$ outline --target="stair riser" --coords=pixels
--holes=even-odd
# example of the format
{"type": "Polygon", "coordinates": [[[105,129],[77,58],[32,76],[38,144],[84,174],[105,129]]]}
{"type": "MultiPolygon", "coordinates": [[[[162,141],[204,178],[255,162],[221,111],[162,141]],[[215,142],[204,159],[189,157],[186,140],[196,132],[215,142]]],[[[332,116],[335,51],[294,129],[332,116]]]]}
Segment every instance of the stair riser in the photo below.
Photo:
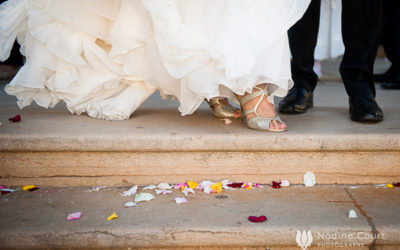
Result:
{"type": "Polygon", "coordinates": [[[0,152],[0,168],[1,184],[11,186],[32,183],[43,186],[78,186],[111,185],[124,186],[132,184],[137,184],[141,185],[162,182],[177,183],[189,180],[199,181],[205,179],[216,180],[229,179],[233,181],[249,181],[263,183],[270,183],[274,180],[287,179],[293,184],[303,184],[303,176],[306,171],[315,172],[318,184],[371,184],[395,182],[400,180],[400,152],[396,151],[352,152],[333,151],[323,152],[240,152],[0,152]]]}

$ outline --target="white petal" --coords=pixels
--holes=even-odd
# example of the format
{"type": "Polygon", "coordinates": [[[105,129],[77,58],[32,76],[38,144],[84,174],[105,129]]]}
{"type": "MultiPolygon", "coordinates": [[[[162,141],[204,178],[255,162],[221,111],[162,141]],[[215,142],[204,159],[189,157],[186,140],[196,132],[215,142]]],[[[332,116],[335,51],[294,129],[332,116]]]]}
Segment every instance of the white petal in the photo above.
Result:
{"type": "Polygon", "coordinates": [[[140,194],[136,194],[135,198],[135,202],[148,201],[153,200],[155,198],[152,194],[148,193],[138,193],[140,194]]]}
{"type": "Polygon", "coordinates": [[[151,190],[156,188],[156,186],[154,185],[150,185],[148,186],[147,186],[142,189],[143,191],[146,190],[151,190]]]}
{"type": "Polygon", "coordinates": [[[137,205],[135,202],[127,202],[127,204],[126,202],[124,206],[127,207],[133,207],[137,205]]]}
{"type": "Polygon", "coordinates": [[[172,193],[172,191],[170,190],[158,190],[157,188],[156,193],[158,195],[163,194],[163,195],[172,193]]]}
{"type": "Polygon", "coordinates": [[[160,190],[167,190],[173,188],[167,183],[161,183],[157,185],[157,188],[160,190]]]}
{"type": "Polygon", "coordinates": [[[357,218],[358,217],[356,211],[352,209],[352,210],[349,211],[349,218],[357,218]]]}
{"type": "Polygon", "coordinates": [[[290,182],[287,180],[281,180],[281,182],[280,186],[282,187],[286,187],[290,186],[290,182]]]}
{"type": "Polygon", "coordinates": [[[304,185],[308,187],[312,187],[315,186],[316,182],[315,176],[314,173],[310,172],[307,172],[304,176],[304,185]]]}
{"type": "Polygon", "coordinates": [[[138,186],[136,185],[134,186],[127,191],[125,191],[120,195],[125,196],[130,196],[136,194],[138,186]]]}

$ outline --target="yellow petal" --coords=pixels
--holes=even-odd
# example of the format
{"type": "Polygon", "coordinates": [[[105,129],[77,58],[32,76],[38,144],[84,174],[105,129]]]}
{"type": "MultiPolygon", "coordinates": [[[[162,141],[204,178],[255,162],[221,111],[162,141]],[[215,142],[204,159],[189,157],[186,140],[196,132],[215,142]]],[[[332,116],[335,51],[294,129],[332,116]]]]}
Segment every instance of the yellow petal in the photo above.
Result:
{"type": "Polygon", "coordinates": [[[188,181],[187,183],[188,187],[194,189],[192,190],[196,189],[199,184],[197,183],[192,181],[188,181]]]}
{"type": "Polygon", "coordinates": [[[117,219],[118,217],[116,213],[117,212],[113,212],[107,219],[108,221],[111,220],[117,219]]]}
{"type": "Polygon", "coordinates": [[[215,183],[211,185],[211,188],[218,193],[220,193],[222,190],[222,184],[220,181],[219,183],[215,183]]]}
{"type": "Polygon", "coordinates": [[[390,189],[394,187],[393,184],[388,184],[386,185],[388,189],[389,187],[390,189]]]}
{"type": "Polygon", "coordinates": [[[23,191],[27,191],[35,188],[37,186],[33,185],[28,185],[24,186],[21,188],[23,191]]]}

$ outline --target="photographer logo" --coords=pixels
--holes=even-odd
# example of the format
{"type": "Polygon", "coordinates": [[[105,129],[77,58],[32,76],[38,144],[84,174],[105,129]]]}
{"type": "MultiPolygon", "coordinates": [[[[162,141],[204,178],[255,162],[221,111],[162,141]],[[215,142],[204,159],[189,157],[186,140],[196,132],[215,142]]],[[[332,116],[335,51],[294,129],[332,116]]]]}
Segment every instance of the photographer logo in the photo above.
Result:
{"type": "Polygon", "coordinates": [[[301,250],[306,250],[311,244],[313,240],[313,237],[310,229],[307,233],[304,229],[301,233],[299,230],[297,230],[296,241],[298,245],[299,246],[303,249],[301,250]]]}

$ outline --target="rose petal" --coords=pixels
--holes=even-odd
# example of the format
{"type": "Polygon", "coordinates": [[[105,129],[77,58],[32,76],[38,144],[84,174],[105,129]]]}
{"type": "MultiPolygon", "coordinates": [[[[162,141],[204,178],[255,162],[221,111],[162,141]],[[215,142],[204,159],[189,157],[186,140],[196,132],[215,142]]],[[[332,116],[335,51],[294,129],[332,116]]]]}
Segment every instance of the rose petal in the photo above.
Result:
{"type": "Polygon", "coordinates": [[[222,190],[222,183],[218,182],[219,183],[215,183],[211,185],[212,190],[217,193],[220,193],[222,190]]]}
{"type": "Polygon", "coordinates": [[[80,219],[81,215],[81,212],[74,212],[76,213],[72,213],[67,216],[67,220],[72,221],[72,220],[76,220],[80,219]]]}
{"type": "Polygon", "coordinates": [[[273,181],[272,183],[272,187],[276,189],[280,189],[281,187],[281,182],[277,182],[273,181]]]}
{"type": "Polygon", "coordinates": [[[183,190],[182,189],[182,193],[184,193],[187,197],[189,193],[193,193],[194,195],[195,191],[191,188],[187,187],[183,190]]]}
{"type": "Polygon", "coordinates": [[[136,194],[135,198],[135,202],[148,201],[153,200],[155,198],[152,194],[148,193],[138,193],[140,194],[136,194]]]}
{"type": "Polygon", "coordinates": [[[129,189],[130,190],[124,191],[123,192],[121,195],[124,196],[130,196],[136,194],[138,187],[137,185],[134,186],[129,189]]]}
{"type": "Polygon", "coordinates": [[[26,191],[28,191],[32,189],[35,189],[37,187],[34,185],[25,185],[27,186],[23,186],[21,189],[21,190],[26,191]]]}
{"type": "Polygon", "coordinates": [[[356,211],[352,210],[350,210],[349,213],[348,217],[351,218],[357,218],[358,217],[356,211]]]}
{"type": "Polygon", "coordinates": [[[188,187],[192,189],[196,189],[197,188],[199,184],[195,182],[192,181],[188,181],[187,184],[188,187]]]}
{"type": "Polygon", "coordinates": [[[172,188],[168,183],[161,183],[157,185],[157,188],[160,190],[168,190],[172,188]]]}
{"type": "Polygon", "coordinates": [[[187,184],[185,183],[180,183],[175,185],[174,189],[182,189],[182,187],[187,187],[187,184]]]}
{"type": "Polygon", "coordinates": [[[163,194],[163,195],[172,193],[172,191],[170,190],[158,190],[157,188],[156,193],[158,195],[163,194]]]}
{"type": "Polygon", "coordinates": [[[244,182],[242,186],[242,188],[244,188],[250,190],[252,187],[253,186],[251,182],[246,183],[248,182],[244,182]]]}
{"type": "Polygon", "coordinates": [[[264,186],[258,183],[256,183],[252,186],[254,186],[254,188],[263,188],[264,186]]]}
{"type": "Polygon", "coordinates": [[[315,186],[316,182],[314,173],[310,172],[307,172],[304,176],[304,185],[307,187],[311,187],[315,186]]]}
{"type": "Polygon", "coordinates": [[[34,187],[34,188],[27,190],[30,192],[32,192],[38,190],[40,189],[38,187],[34,187]]]}
{"type": "Polygon", "coordinates": [[[118,218],[117,214],[115,213],[117,212],[114,212],[108,217],[107,218],[108,221],[113,220],[118,218]]]}
{"type": "Polygon", "coordinates": [[[396,187],[400,187],[400,182],[396,182],[398,183],[393,183],[393,186],[396,187]]]}
{"type": "Polygon", "coordinates": [[[387,184],[386,187],[390,189],[391,189],[395,186],[392,184],[387,184]]]}
{"type": "Polygon", "coordinates": [[[282,187],[286,187],[290,186],[290,182],[287,180],[281,180],[281,182],[280,186],[282,187]]]}
{"type": "Polygon", "coordinates": [[[227,184],[228,187],[235,188],[241,188],[242,187],[244,183],[230,183],[232,184],[227,184]]]}
{"type": "Polygon", "coordinates": [[[156,186],[154,185],[150,185],[145,187],[142,189],[142,191],[147,190],[151,190],[156,189],[156,186]]]}
{"type": "Polygon", "coordinates": [[[186,203],[188,202],[186,198],[184,197],[178,197],[174,198],[174,199],[177,204],[186,203]]]}
{"type": "Polygon", "coordinates": [[[265,216],[258,216],[260,217],[254,216],[249,216],[248,219],[250,222],[257,223],[262,222],[267,220],[267,217],[265,216]]]}
{"type": "Polygon", "coordinates": [[[204,187],[203,192],[208,194],[212,192],[213,190],[211,186],[212,185],[204,187]]]}
{"type": "Polygon", "coordinates": [[[207,190],[211,190],[210,192],[212,191],[211,186],[213,183],[213,182],[206,180],[201,182],[200,182],[197,188],[197,189],[201,191],[205,189],[206,188],[207,190]]]}
{"type": "Polygon", "coordinates": [[[17,115],[16,115],[13,117],[9,118],[9,121],[16,122],[20,122],[21,120],[21,115],[19,114],[17,115]]]}
{"type": "Polygon", "coordinates": [[[127,202],[123,205],[126,207],[135,207],[137,204],[134,202],[127,202]]]}

